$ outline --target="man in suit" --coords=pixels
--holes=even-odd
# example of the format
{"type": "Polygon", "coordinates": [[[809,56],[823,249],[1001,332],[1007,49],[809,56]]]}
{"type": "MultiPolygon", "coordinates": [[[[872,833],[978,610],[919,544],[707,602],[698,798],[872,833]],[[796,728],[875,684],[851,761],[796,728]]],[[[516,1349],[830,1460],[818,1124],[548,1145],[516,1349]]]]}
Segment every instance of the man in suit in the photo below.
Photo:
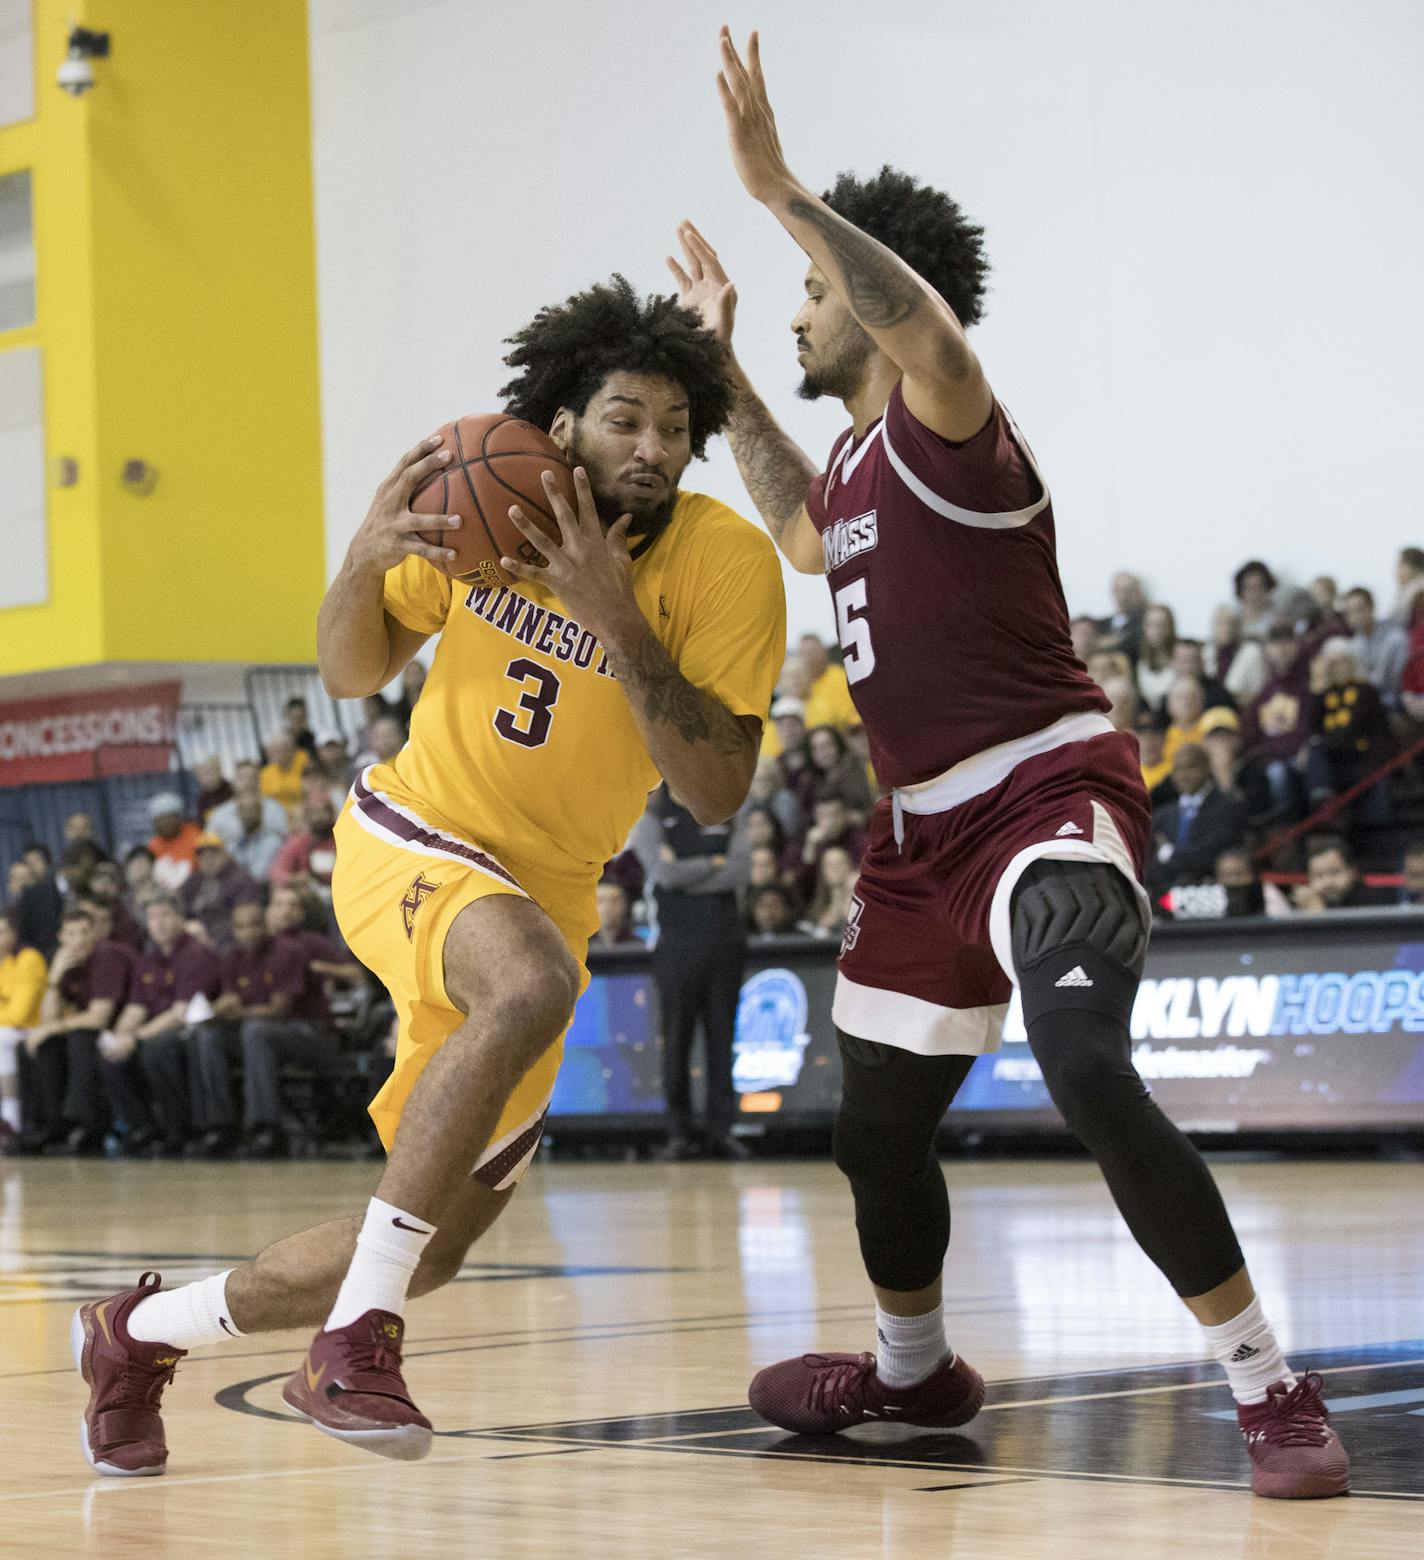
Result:
{"type": "Polygon", "coordinates": [[[1177,749],[1173,762],[1172,779],[1177,795],[1175,800],[1154,808],[1154,844],[1148,875],[1155,893],[1175,886],[1211,880],[1218,854],[1243,842],[1248,823],[1245,805],[1236,794],[1219,789],[1213,781],[1209,758],[1201,744],[1187,742],[1177,749]]]}

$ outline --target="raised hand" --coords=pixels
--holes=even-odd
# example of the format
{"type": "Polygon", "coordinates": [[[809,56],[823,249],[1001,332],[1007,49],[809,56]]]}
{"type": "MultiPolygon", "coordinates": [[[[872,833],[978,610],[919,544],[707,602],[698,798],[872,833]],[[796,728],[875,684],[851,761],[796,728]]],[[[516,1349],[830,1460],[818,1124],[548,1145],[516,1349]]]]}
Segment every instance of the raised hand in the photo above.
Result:
{"type": "Polygon", "coordinates": [[[745,64],[731,40],[729,29],[723,28],[720,35],[722,67],[716,80],[725,116],[734,166],[745,188],[756,200],[768,202],[796,187],[781,147],[761,65],[758,33],[750,34],[745,64]]]}
{"type": "Polygon", "coordinates": [[[545,497],[561,531],[557,545],[515,505],[508,512],[511,520],[547,561],[543,566],[533,566],[505,556],[500,564],[513,578],[542,584],[557,595],[575,618],[599,637],[620,614],[639,613],[631,582],[631,561],[625,535],[633,517],[627,513],[604,532],[586,471],[577,466],[573,473],[578,508],[576,512],[559,493],[549,473],[543,479],[545,497]]]}
{"type": "Polygon", "coordinates": [[[677,236],[683,255],[683,264],[669,255],[666,262],[677,282],[681,306],[698,313],[704,327],[726,346],[730,346],[737,300],[736,286],[728,279],[716,252],[689,220],[678,225],[677,236]]]}

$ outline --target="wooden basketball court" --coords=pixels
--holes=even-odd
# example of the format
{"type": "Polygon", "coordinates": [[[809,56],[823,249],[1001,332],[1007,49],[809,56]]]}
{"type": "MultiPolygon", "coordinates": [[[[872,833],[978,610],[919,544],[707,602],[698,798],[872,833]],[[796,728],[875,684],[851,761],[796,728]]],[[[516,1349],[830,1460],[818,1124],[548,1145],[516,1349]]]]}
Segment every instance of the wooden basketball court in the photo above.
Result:
{"type": "Polygon", "coordinates": [[[794,1438],[755,1421],[744,1401],[755,1368],[797,1350],[867,1347],[871,1329],[845,1191],[829,1164],[790,1162],[728,1166],[541,1165],[456,1284],[411,1307],[407,1379],[440,1435],[427,1461],[401,1465],[347,1449],[288,1416],[278,1391],[306,1344],[302,1334],[264,1336],[189,1357],[167,1399],[171,1471],[160,1479],[95,1478],[78,1450],[83,1390],[69,1362],[67,1332],[74,1304],[130,1284],[148,1266],[177,1282],[231,1263],[287,1230],[361,1208],[375,1181],[375,1165],[145,1165],[13,1160],[0,1165],[1,1554],[21,1556],[647,1556],[959,1556],[962,1560],[1189,1555],[1225,1560],[1351,1560],[1419,1554],[1424,1522],[1424,1252],[1416,1164],[1227,1162],[1217,1167],[1265,1300],[1296,1368],[1320,1369],[1354,1464],[1355,1495],[1330,1502],[1274,1503],[1251,1498],[1225,1383],[1202,1359],[1196,1328],[1124,1233],[1090,1165],[1072,1162],[954,1163],[949,1336],[991,1379],[987,1408],[963,1433],[869,1426],[838,1438],[794,1438]]]}

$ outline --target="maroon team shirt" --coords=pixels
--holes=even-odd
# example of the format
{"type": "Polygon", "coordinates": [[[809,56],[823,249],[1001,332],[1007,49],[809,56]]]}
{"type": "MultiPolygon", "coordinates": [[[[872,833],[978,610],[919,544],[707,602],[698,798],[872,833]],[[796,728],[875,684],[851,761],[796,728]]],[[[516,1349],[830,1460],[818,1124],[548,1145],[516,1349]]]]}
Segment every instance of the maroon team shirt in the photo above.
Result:
{"type": "Polygon", "coordinates": [[[186,933],[178,940],[170,954],[165,955],[156,947],[151,947],[138,961],[130,1000],[142,1005],[150,1018],[180,1002],[186,1002],[200,993],[211,999],[219,994],[222,970],[217,954],[186,933]]]}
{"type": "Polygon", "coordinates": [[[292,1015],[319,1024],[328,1022],[330,1015],[324,978],[311,968],[314,962],[341,964],[351,962],[350,955],[324,934],[308,930],[299,930],[285,939],[293,943],[300,951],[305,976],[305,986],[301,1000],[293,1005],[292,1015]]]}
{"type": "Polygon", "coordinates": [[[987,425],[969,441],[955,445],[938,437],[907,412],[897,383],[882,418],[857,441],[849,430],[836,442],[827,471],[813,481],[807,497],[807,511],[820,536],[850,691],[868,735],[875,772],[885,786],[901,787],[926,781],[984,750],[1042,730],[1067,715],[1107,711],[1109,703],[1072,650],[1068,614],[1057,567],[1052,501],[1007,415],[996,401],[987,425]]]}
{"type": "Polygon", "coordinates": [[[304,994],[308,973],[300,949],[289,938],[274,938],[251,950],[233,948],[223,960],[222,989],[224,994],[236,995],[244,1007],[267,1005],[276,993],[285,993],[289,999],[288,1013],[297,1017],[295,1010],[304,994]]]}
{"type": "Polygon", "coordinates": [[[85,1010],[92,1001],[104,999],[113,1001],[115,1017],[128,1000],[138,959],[134,950],[118,940],[109,939],[98,942],[85,962],[66,971],[58,983],[59,993],[66,1006],[76,1011],[85,1010]]]}

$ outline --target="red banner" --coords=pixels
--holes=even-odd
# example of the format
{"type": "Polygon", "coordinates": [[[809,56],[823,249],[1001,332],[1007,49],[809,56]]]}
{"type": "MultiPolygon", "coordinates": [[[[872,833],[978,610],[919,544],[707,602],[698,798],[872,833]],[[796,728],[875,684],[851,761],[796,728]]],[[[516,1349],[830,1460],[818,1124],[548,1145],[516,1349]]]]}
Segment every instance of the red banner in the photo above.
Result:
{"type": "Polygon", "coordinates": [[[75,694],[51,696],[0,704],[0,787],[94,778],[109,775],[167,771],[169,766],[182,685],[173,681],[75,694]]]}

